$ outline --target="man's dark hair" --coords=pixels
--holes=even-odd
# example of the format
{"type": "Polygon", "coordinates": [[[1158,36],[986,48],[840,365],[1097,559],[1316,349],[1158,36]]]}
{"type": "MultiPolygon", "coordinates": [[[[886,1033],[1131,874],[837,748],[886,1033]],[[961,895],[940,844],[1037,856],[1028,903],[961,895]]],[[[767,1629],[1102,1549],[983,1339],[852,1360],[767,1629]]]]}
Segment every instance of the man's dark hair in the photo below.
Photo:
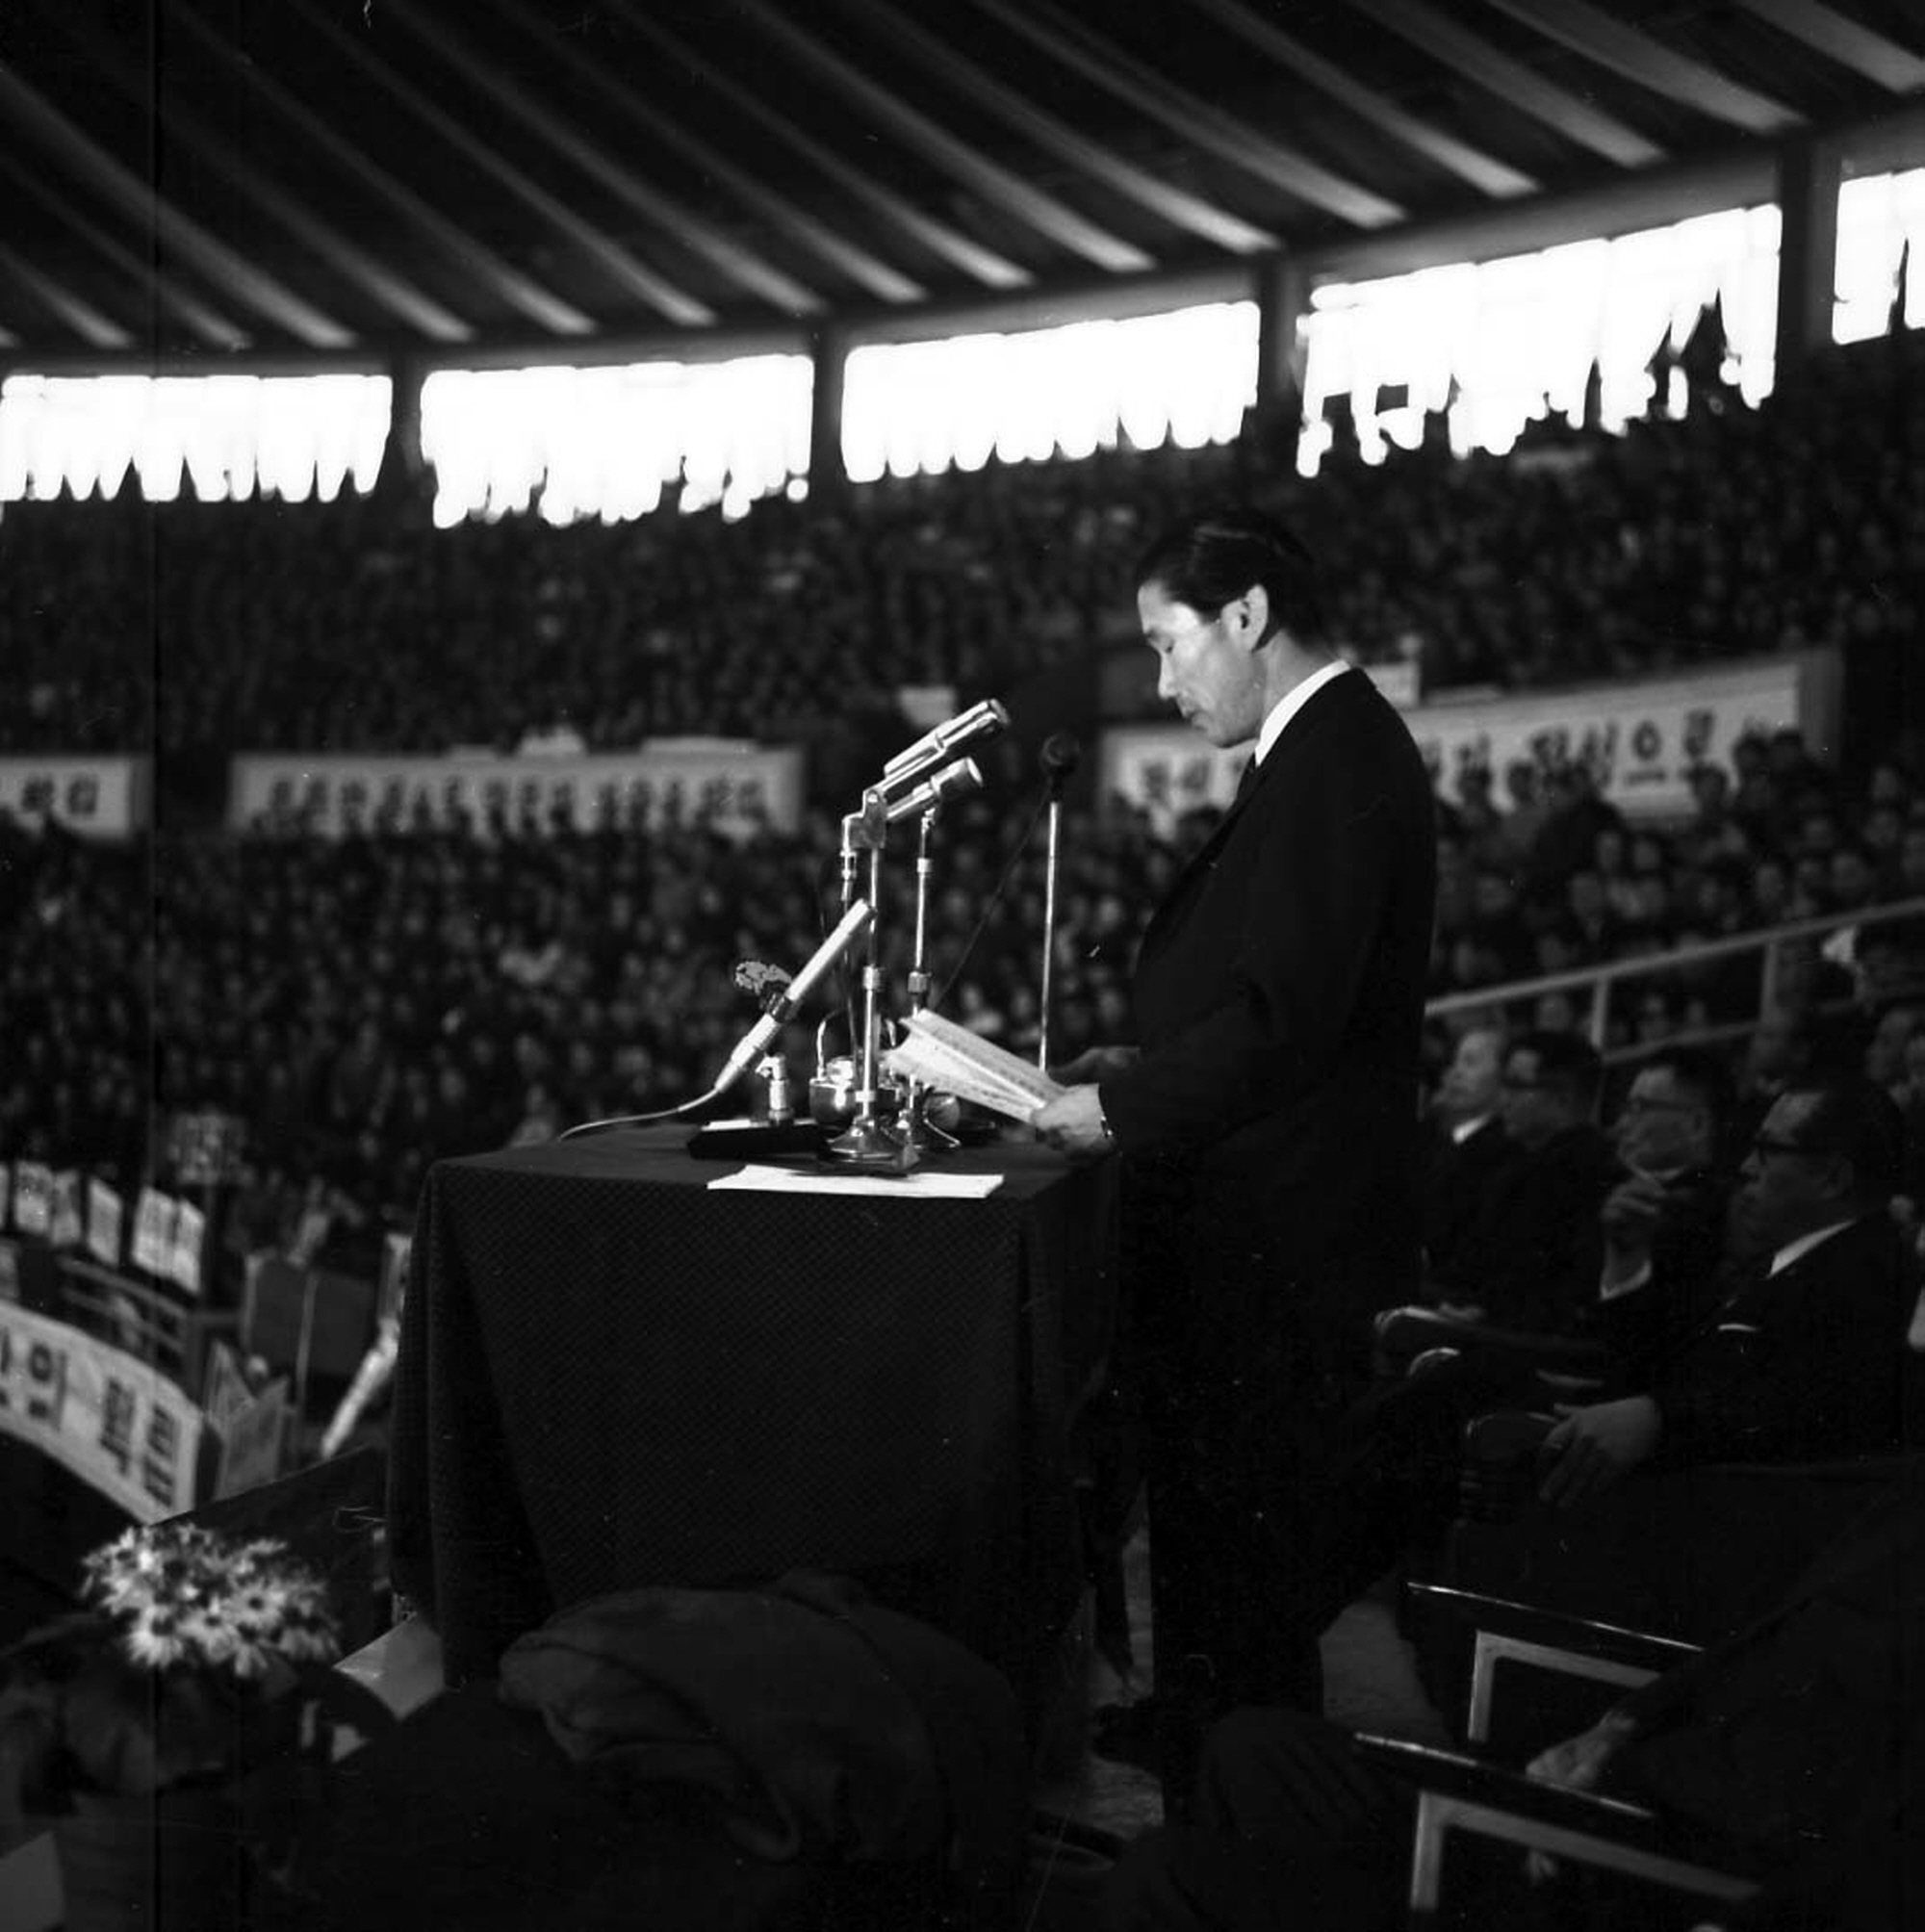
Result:
{"type": "Polygon", "coordinates": [[[1897,1190],[1903,1172],[1904,1122],[1899,1107],[1884,1086],[1860,1074],[1846,1074],[1787,1089],[1787,1096],[1812,1096],[1815,1100],[1800,1132],[1800,1143],[1813,1152],[1849,1159],[1855,1171],[1855,1193],[1868,1204],[1887,1202],[1897,1190]]]}
{"type": "Polygon", "coordinates": [[[1735,1107],[1735,1083],[1727,1058],[1716,1050],[1685,1044],[1665,1046],[1639,1061],[1633,1071],[1659,1070],[1666,1073],[1710,1114],[1714,1138],[1721,1140],[1735,1107]]]}
{"type": "Polygon", "coordinates": [[[1157,584],[1171,600],[1212,616],[1258,583],[1268,592],[1273,628],[1287,628],[1294,637],[1306,642],[1321,637],[1324,630],[1317,587],[1315,564],[1307,548],[1275,518],[1249,506],[1228,505],[1193,515],[1165,531],[1142,554],[1134,573],[1137,585],[1157,584]]]}
{"type": "Polygon", "coordinates": [[[1579,1112],[1588,1115],[1595,1111],[1602,1079],[1602,1060],[1596,1048],[1579,1033],[1549,1029],[1535,1029],[1522,1033],[1510,1042],[1506,1058],[1525,1051],[1536,1057],[1539,1084],[1560,1095],[1579,1112]]]}

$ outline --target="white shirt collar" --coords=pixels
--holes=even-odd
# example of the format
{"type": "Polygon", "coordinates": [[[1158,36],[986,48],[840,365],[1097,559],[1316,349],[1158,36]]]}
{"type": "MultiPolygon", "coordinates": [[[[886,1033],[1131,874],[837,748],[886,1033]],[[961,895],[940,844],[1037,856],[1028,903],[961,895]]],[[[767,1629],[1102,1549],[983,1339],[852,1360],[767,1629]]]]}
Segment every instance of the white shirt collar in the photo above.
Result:
{"type": "Polygon", "coordinates": [[[1453,1124],[1450,1130],[1453,1145],[1461,1145],[1496,1118],[1496,1110],[1491,1110],[1453,1124]]]}
{"type": "Polygon", "coordinates": [[[1276,703],[1265,718],[1256,741],[1253,761],[1260,765],[1286,727],[1309,700],[1327,683],[1348,668],[1344,660],[1336,659],[1301,680],[1276,703]]]}
{"type": "Polygon", "coordinates": [[[1777,1249],[1767,1275],[1773,1277],[1798,1261],[1826,1240],[1852,1224],[1851,1220],[1845,1220],[1810,1231],[1777,1249]]]}

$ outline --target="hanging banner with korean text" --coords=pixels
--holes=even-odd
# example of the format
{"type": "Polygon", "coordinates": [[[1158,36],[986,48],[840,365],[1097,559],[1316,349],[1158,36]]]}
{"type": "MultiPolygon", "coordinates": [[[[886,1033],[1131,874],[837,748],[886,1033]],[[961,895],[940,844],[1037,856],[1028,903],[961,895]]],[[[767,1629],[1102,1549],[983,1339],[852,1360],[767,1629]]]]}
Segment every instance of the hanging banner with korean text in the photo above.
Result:
{"type": "MultiPolygon", "coordinates": [[[[1461,775],[1474,767],[1493,775],[1496,803],[1503,803],[1502,774],[1519,760],[1544,772],[1580,763],[1592,773],[1603,796],[1630,817],[1681,817],[1691,810],[1690,773],[1701,763],[1731,769],[1733,747],[1741,736],[1796,728],[1821,760],[1835,760],[1840,672],[1835,653],[1814,652],[1710,665],[1692,674],[1623,684],[1472,696],[1420,706],[1402,712],[1443,799],[1455,799],[1461,775]]],[[[1216,750],[1181,724],[1112,727],[1103,734],[1101,781],[1105,791],[1145,811],[1165,834],[1188,810],[1228,807],[1251,747],[1216,750]]]]}
{"type": "Polygon", "coordinates": [[[150,765],[145,758],[0,757],[0,812],[37,830],[55,823],[70,833],[95,838],[124,838],[147,824],[150,794],[150,765]]]}
{"type": "Polygon", "coordinates": [[[88,1181],[87,1207],[87,1245],[90,1253],[107,1267],[116,1268],[120,1264],[125,1206],[117,1191],[91,1175],[88,1181]]]}
{"type": "Polygon", "coordinates": [[[67,1326],[13,1304],[0,1303],[0,1430],[47,1455],[139,1521],[151,1522],[192,1507],[202,1426],[199,1412],[182,1388],[136,1357],[67,1326]]]}
{"type": "Polygon", "coordinates": [[[282,828],[336,837],[352,829],[404,832],[462,827],[484,838],[498,822],[517,837],[606,827],[656,830],[671,824],[705,825],[732,837],[747,838],[765,828],[791,834],[801,825],[804,756],[798,747],[766,747],[733,740],[666,739],[620,754],[354,756],[244,755],[235,760],[230,772],[228,822],[232,829],[282,828]]]}
{"type": "Polygon", "coordinates": [[[44,1163],[22,1160],[16,1163],[14,1169],[13,1209],[13,1224],[21,1232],[44,1239],[48,1234],[52,1220],[53,1172],[44,1163]]]}

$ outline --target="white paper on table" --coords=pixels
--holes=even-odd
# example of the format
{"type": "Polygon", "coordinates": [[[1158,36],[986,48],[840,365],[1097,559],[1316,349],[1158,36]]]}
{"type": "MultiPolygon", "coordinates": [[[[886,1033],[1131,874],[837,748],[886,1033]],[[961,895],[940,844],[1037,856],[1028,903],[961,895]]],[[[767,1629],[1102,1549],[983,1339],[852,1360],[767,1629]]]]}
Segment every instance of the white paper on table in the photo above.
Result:
{"type": "Polygon", "coordinates": [[[1065,1091],[1039,1068],[953,1021],[927,1011],[910,1016],[902,1042],[887,1054],[888,1070],[1020,1121],[1026,1121],[1032,1113],[1065,1091]]]}
{"type": "Polygon", "coordinates": [[[794,1169],[752,1164],[708,1182],[708,1190],[765,1191],[787,1193],[860,1195],[894,1198],[982,1198],[1001,1186],[1001,1174],[950,1172],[916,1170],[901,1175],[887,1177],[855,1169],[794,1169]]]}

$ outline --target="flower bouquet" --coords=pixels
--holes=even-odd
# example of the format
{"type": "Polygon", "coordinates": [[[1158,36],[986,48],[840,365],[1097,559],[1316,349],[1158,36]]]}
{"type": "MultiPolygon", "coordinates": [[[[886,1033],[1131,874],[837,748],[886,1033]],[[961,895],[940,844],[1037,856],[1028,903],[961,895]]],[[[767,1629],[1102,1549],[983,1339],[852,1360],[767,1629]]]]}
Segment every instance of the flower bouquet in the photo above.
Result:
{"type": "Polygon", "coordinates": [[[236,1783],[324,1746],[326,1716],[342,1707],[325,1665],[339,1654],[338,1627],[321,1580],[276,1539],[236,1539],[185,1521],[131,1529],[83,1561],[82,1609],[50,1622],[0,1656],[0,1850],[27,1835],[37,1817],[50,1817],[60,1845],[70,1932],[86,1926],[166,1926],[167,1897],[180,1901],[179,1925],[214,1928],[232,1923],[246,1864],[236,1783]]]}

